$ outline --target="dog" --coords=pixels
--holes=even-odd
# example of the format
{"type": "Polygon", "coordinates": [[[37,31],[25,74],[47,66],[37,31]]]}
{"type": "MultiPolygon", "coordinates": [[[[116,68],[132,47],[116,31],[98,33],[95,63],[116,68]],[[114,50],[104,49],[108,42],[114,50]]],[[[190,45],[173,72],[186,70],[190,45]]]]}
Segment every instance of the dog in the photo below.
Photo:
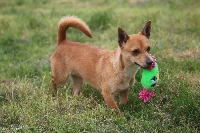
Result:
{"type": "Polygon", "coordinates": [[[114,98],[115,94],[119,94],[120,104],[127,104],[128,100],[128,93],[130,89],[133,85],[135,81],[135,75],[140,67],[144,68],[148,68],[153,62],[150,57],[150,45],[149,41],[151,29],[151,21],[148,21],[140,32],[137,34],[128,35],[125,30],[119,27],[118,30],[118,48],[115,50],[106,50],[98,48],[94,46],[77,42],[73,42],[66,39],[66,32],[69,27],[76,28],[80,30],[86,35],[92,39],[92,36],[89,27],[80,19],[74,16],[66,16],[61,19],[58,26],[57,41],[57,47],[55,51],[51,57],[51,67],[52,71],[51,80],[51,89],[53,93],[57,93],[57,84],[65,85],[68,78],[70,76],[72,80],[73,85],[73,96],[77,96],[80,92],[83,84],[83,79],[87,82],[93,87],[100,91],[109,109],[113,109],[117,114],[121,113],[114,98]]]}

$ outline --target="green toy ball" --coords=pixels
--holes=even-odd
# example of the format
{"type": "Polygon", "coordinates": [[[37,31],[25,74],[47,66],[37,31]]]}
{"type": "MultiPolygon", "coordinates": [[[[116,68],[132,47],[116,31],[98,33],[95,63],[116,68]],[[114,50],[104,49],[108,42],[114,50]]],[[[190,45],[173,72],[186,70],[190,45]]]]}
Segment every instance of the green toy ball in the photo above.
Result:
{"type": "Polygon", "coordinates": [[[154,91],[153,89],[156,85],[158,81],[159,77],[158,63],[157,65],[156,60],[153,56],[150,56],[152,61],[153,61],[152,65],[148,68],[150,69],[143,69],[141,82],[143,87],[145,87],[141,90],[143,91],[140,91],[139,96],[139,98],[143,100],[144,102],[148,102],[154,95],[154,91]]]}
{"type": "Polygon", "coordinates": [[[158,63],[157,65],[156,60],[152,55],[151,57],[153,61],[152,65],[148,68],[150,69],[143,69],[141,83],[144,88],[148,90],[153,90],[153,89],[156,85],[158,81],[159,77],[158,63]]]}

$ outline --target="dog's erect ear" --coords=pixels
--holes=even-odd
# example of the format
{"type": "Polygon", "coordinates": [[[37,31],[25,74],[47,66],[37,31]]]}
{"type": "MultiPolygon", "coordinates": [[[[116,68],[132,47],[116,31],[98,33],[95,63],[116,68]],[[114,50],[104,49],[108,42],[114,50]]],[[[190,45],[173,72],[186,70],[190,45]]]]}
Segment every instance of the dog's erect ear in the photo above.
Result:
{"type": "Polygon", "coordinates": [[[151,26],[151,20],[149,20],[145,25],[142,31],[140,32],[144,35],[149,39],[150,38],[151,26]]]}
{"type": "Polygon", "coordinates": [[[118,30],[118,43],[120,47],[124,44],[122,43],[126,43],[129,38],[128,33],[127,35],[126,31],[119,27],[118,30]]]}

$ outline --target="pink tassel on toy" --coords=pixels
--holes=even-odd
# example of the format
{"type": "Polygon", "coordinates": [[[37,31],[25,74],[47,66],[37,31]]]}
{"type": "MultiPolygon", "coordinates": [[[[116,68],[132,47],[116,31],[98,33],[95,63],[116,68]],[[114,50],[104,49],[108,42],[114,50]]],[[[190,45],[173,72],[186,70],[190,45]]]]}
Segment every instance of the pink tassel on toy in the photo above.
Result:
{"type": "Polygon", "coordinates": [[[154,95],[154,91],[148,91],[147,89],[143,89],[139,94],[139,98],[142,99],[143,99],[144,102],[146,102],[150,100],[154,95]]]}

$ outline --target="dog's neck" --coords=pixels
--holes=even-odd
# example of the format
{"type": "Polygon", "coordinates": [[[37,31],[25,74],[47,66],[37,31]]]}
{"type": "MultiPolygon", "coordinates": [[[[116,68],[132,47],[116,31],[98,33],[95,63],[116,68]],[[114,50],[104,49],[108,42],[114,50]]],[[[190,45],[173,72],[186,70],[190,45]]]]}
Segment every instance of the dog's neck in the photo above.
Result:
{"type": "Polygon", "coordinates": [[[140,67],[133,63],[127,63],[127,62],[124,58],[121,53],[121,49],[119,46],[115,52],[114,59],[115,57],[113,64],[113,65],[115,68],[116,69],[120,70],[122,71],[124,76],[127,77],[131,77],[131,78],[135,75],[139,68],[140,67]]]}

